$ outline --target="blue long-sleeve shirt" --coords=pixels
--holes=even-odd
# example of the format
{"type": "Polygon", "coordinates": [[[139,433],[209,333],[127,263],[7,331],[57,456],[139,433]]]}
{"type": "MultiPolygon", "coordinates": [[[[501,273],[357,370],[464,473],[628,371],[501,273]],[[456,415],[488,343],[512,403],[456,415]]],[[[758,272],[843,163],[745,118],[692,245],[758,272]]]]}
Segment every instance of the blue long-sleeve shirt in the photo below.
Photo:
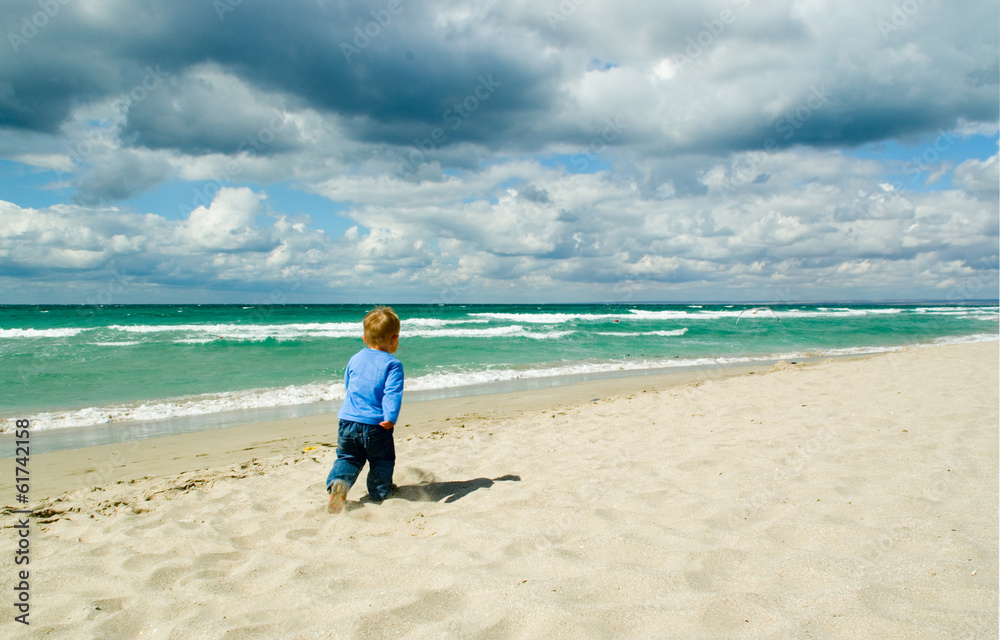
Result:
{"type": "Polygon", "coordinates": [[[366,424],[377,425],[384,421],[397,422],[401,407],[404,379],[403,364],[388,352],[365,348],[350,358],[345,374],[346,396],[338,413],[338,418],[366,424]]]}

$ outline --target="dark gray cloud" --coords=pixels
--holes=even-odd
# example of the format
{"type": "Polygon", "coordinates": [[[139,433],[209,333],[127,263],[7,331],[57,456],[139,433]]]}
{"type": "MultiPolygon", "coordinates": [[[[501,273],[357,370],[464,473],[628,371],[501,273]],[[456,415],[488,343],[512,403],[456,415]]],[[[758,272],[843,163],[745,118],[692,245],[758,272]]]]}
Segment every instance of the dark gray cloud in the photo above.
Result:
{"type": "MultiPolygon", "coordinates": [[[[388,3],[323,3],[307,0],[281,2],[242,2],[219,15],[213,4],[202,0],[162,0],[144,3],[114,3],[98,25],[81,4],[67,4],[45,29],[0,66],[0,125],[47,132],[56,131],[75,105],[130,92],[142,85],[150,68],[170,77],[167,88],[132,109],[126,131],[137,144],[163,149],[174,139],[179,150],[230,153],[245,124],[239,117],[244,96],[219,93],[206,86],[177,85],[190,69],[211,63],[257,90],[286,95],[311,109],[356,119],[352,134],[360,141],[405,144],[437,127],[447,127],[452,141],[471,140],[488,143],[491,136],[507,131],[521,114],[546,107],[559,64],[540,62],[521,46],[509,47],[502,42],[485,42],[459,27],[435,26],[437,5],[402,1],[396,14],[388,13],[388,3]],[[181,125],[191,123],[191,131],[185,135],[181,125]],[[231,121],[225,121],[226,112],[237,114],[231,121]]],[[[2,25],[15,31],[19,17],[38,7],[32,3],[5,4],[2,25]]]]}
{"type": "Polygon", "coordinates": [[[62,55],[58,49],[44,49],[40,42],[33,48],[27,45],[23,54],[11,56],[9,50],[0,55],[0,128],[21,129],[54,134],[69,116],[74,106],[102,98],[118,89],[113,79],[114,69],[103,68],[103,61],[82,58],[75,55],[62,55]]]}
{"type": "MultiPolygon", "coordinates": [[[[785,103],[781,112],[769,114],[750,103],[726,114],[707,101],[703,121],[711,129],[691,132],[681,144],[654,137],[647,141],[669,151],[757,149],[770,139],[777,145],[851,145],[953,125],[960,120],[983,121],[995,117],[998,109],[996,29],[961,30],[973,17],[980,24],[996,16],[995,3],[983,2],[955,9],[925,5],[906,23],[882,37],[878,21],[892,20],[891,6],[850,21],[838,14],[825,33],[814,30],[821,24],[781,3],[759,7],[748,2],[668,3],[622,7],[600,4],[582,6],[553,23],[545,7],[494,7],[478,16],[461,11],[466,2],[393,3],[376,2],[328,3],[309,1],[214,3],[199,0],[114,3],[96,20],[82,4],[69,3],[0,67],[0,125],[55,132],[75,105],[136,90],[152,68],[170,75],[166,88],[131,109],[125,131],[133,144],[196,153],[230,153],[259,122],[245,120],[245,103],[257,91],[283,95],[303,106],[351,119],[351,135],[358,141],[407,146],[441,128],[450,142],[471,142],[490,148],[531,148],[545,142],[586,144],[593,134],[585,119],[571,119],[575,100],[562,86],[579,81],[595,58],[639,68],[667,59],[679,66],[677,106],[661,110],[648,103],[630,105],[638,118],[687,118],[683,103],[697,96],[699,85],[685,81],[694,72],[712,74],[717,87],[744,88],[744,80],[759,80],[758,102],[785,103]],[[246,85],[242,95],[182,82],[191,69],[211,63],[246,85]],[[818,65],[812,72],[784,74],[776,84],[773,73],[796,63],[818,65]],[[782,47],[804,49],[801,61],[774,57],[782,47]],[[846,30],[863,26],[867,37],[846,30]],[[559,57],[546,52],[561,46],[559,57]]],[[[0,22],[12,34],[35,4],[9,3],[0,22]]],[[[630,142],[631,131],[612,144],[630,142]]],[[[655,100],[648,90],[636,99],[655,100]]]]}
{"type": "MultiPolygon", "coordinates": [[[[131,107],[123,133],[129,144],[192,153],[232,153],[262,122],[246,104],[269,94],[275,106],[309,108],[346,119],[350,136],[359,142],[407,147],[438,132],[449,144],[468,142],[493,150],[534,151],[549,143],[588,145],[604,116],[625,108],[643,123],[608,143],[612,146],[634,145],[649,154],[708,151],[717,153],[758,148],[771,139],[777,147],[852,145],[997,117],[997,8],[992,2],[963,4],[962,10],[925,3],[903,24],[884,34],[878,24],[892,19],[892,4],[817,17],[788,3],[759,4],[740,0],[703,3],[646,3],[624,7],[607,3],[541,5],[390,1],[339,3],[315,1],[213,3],[202,0],[153,0],[143,3],[107,2],[101,15],[84,3],[68,3],[0,66],[0,126],[54,133],[76,106],[136,91],[152,68],[169,76],[163,88],[131,107]],[[234,92],[189,81],[191,70],[211,65],[243,84],[234,92]],[[624,78],[624,68],[644,74],[668,59],[678,75],[659,88],[624,78]],[[571,89],[601,71],[620,78],[595,85],[596,95],[571,89]],[[705,78],[711,78],[714,95],[706,94],[705,78]],[[665,125],[651,136],[653,121],[665,125]]],[[[0,23],[9,35],[39,8],[34,2],[5,3],[0,23]]],[[[286,133],[270,152],[296,148],[295,134],[286,133]]]]}
{"type": "Polygon", "coordinates": [[[173,76],[163,78],[162,82],[144,94],[139,92],[144,99],[130,104],[121,138],[130,145],[156,149],[170,149],[194,156],[211,153],[234,155],[244,153],[269,155],[291,151],[299,147],[300,133],[295,125],[286,121],[281,102],[258,92],[214,68],[203,68],[190,71],[181,77],[173,76]]]}

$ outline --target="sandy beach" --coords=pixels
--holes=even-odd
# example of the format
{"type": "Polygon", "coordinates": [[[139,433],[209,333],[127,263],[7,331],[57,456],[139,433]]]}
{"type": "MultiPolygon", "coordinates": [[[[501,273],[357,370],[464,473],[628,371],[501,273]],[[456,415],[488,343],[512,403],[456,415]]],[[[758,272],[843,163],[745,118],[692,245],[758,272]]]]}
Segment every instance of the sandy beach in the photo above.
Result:
{"type": "MultiPolygon", "coordinates": [[[[342,515],[327,515],[323,482],[335,456],[335,416],[323,416],[33,456],[29,566],[15,566],[18,515],[6,510],[0,566],[8,594],[0,630],[4,637],[47,638],[822,638],[995,639],[998,634],[998,342],[907,349],[878,356],[690,374],[687,378],[637,377],[525,393],[463,398],[406,405],[396,432],[398,494],[379,506],[366,501],[363,473],[342,515]],[[30,571],[30,626],[14,622],[13,585],[24,568],[30,571]]],[[[4,459],[3,503],[13,505],[13,459],[4,459]]]]}

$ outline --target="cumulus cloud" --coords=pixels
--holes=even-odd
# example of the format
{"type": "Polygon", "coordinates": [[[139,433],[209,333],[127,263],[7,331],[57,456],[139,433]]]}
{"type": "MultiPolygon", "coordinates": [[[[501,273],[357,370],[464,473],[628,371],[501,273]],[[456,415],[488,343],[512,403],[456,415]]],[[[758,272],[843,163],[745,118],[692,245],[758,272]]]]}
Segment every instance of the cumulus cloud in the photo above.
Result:
{"type": "Polygon", "coordinates": [[[644,292],[680,291],[692,295],[704,287],[724,287],[773,299],[790,291],[807,292],[818,282],[832,282],[846,290],[867,285],[874,276],[904,290],[932,288],[996,261],[996,215],[990,207],[960,191],[900,194],[870,179],[868,162],[850,160],[833,152],[784,152],[773,164],[775,188],[752,184],[753,194],[738,200],[725,193],[709,192],[700,197],[671,200],[636,198],[634,185],[617,181],[611,172],[575,175],[554,169],[524,167],[533,191],[549,193],[548,202],[523,199],[515,189],[503,187],[507,174],[493,186],[500,197],[437,206],[388,204],[351,210],[356,224],[340,237],[327,237],[309,218],[296,218],[268,209],[266,194],[245,188],[222,188],[209,206],[195,208],[183,221],[113,208],[84,209],[63,206],[34,211],[4,203],[0,236],[7,277],[56,267],[64,273],[97,274],[114,266],[138,282],[161,285],[200,281],[209,288],[239,282],[294,283],[304,294],[339,285],[428,299],[450,290],[502,291],[529,282],[546,291],[571,296],[587,292],[609,301],[644,292]],[[818,181],[809,167],[825,165],[825,155],[845,173],[818,181]],[[26,243],[38,249],[29,255],[16,251],[26,243]],[[563,219],[569,209],[578,217],[571,224],[563,219]]]}
{"type": "Polygon", "coordinates": [[[92,157],[91,169],[78,172],[77,193],[74,199],[81,204],[96,204],[104,202],[115,202],[128,199],[153,188],[174,174],[174,169],[169,161],[161,155],[144,152],[137,152],[125,149],[102,154],[100,161],[92,157]]]}
{"type": "Polygon", "coordinates": [[[261,194],[257,194],[246,188],[222,188],[208,208],[201,206],[191,212],[181,232],[192,246],[209,251],[266,251],[273,247],[268,237],[257,227],[255,218],[262,214],[261,194]]]}
{"type": "Polygon", "coordinates": [[[744,0],[554,3],[435,0],[425,3],[336,2],[210,3],[202,0],[71,2],[28,38],[22,22],[39,8],[26,0],[0,8],[0,32],[7,33],[14,55],[0,57],[0,156],[57,175],[46,188],[71,194],[62,205],[3,204],[3,272],[7,278],[90,278],[115,264],[149,287],[257,288],[292,279],[313,295],[352,295],[378,287],[417,299],[481,295],[610,299],[647,293],[651,297],[772,296],[777,287],[847,297],[877,282],[882,291],[927,296],[997,262],[997,156],[969,155],[936,161],[923,185],[891,185],[898,161],[855,152],[874,143],[908,144],[940,134],[995,139],[999,117],[997,3],[916,3],[906,12],[895,2],[751,2],[744,0]],[[274,203],[268,191],[316,194],[330,201],[330,216],[274,203]],[[195,195],[184,204],[150,209],[160,186],[195,195]]]}
{"type": "MultiPolygon", "coordinates": [[[[301,246],[305,225],[292,223],[284,215],[269,225],[262,195],[245,188],[223,188],[208,207],[198,207],[184,220],[171,220],[155,214],[142,214],[114,207],[57,206],[43,209],[22,208],[12,203],[0,201],[0,256],[6,274],[44,275],[54,269],[66,274],[84,277],[117,270],[135,279],[153,284],[168,284],[176,280],[199,280],[211,288],[213,281],[228,278],[235,269],[256,281],[281,280],[282,253],[289,244],[301,246]],[[26,245],[34,249],[29,252],[22,250],[26,245]]],[[[320,232],[309,230],[315,244],[327,246],[320,232]]]]}

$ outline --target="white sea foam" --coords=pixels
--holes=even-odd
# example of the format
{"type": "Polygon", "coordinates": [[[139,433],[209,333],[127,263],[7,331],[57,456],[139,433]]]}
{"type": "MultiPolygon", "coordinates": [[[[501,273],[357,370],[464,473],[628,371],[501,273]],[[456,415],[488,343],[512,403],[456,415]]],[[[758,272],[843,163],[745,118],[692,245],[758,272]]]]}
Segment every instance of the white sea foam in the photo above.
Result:
{"type": "Polygon", "coordinates": [[[917,313],[923,313],[943,315],[967,315],[971,313],[980,313],[990,311],[997,313],[1000,309],[999,307],[981,306],[969,307],[958,306],[954,307],[922,307],[914,308],[913,311],[917,313]]]}
{"type": "Polygon", "coordinates": [[[630,309],[626,312],[618,313],[591,314],[553,313],[542,312],[538,313],[525,312],[521,313],[482,313],[468,314],[474,316],[488,318],[492,320],[540,324],[560,324],[569,322],[592,321],[634,320],[667,320],[710,319],[722,317],[737,317],[742,311],[703,310],[699,308],[692,308],[687,310],[683,309],[660,310],[630,309]]]}
{"type": "Polygon", "coordinates": [[[701,319],[710,319],[720,317],[736,317],[739,312],[708,310],[660,310],[630,309],[628,314],[623,317],[633,320],[678,320],[701,319]]]}
{"type": "Polygon", "coordinates": [[[890,307],[862,308],[842,308],[818,307],[814,309],[778,308],[763,306],[743,309],[729,308],[722,310],[660,310],[630,309],[633,318],[648,320],[708,320],[720,318],[748,318],[753,317],[777,319],[788,318],[831,318],[873,315],[922,314],[935,315],[976,316],[990,313],[993,309],[989,307],[942,307],[900,308],[890,307]]]}
{"type": "Polygon", "coordinates": [[[772,310],[771,311],[777,318],[821,318],[854,317],[863,316],[871,314],[895,314],[901,311],[897,309],[882,309],[876,310],[854,309],[832,309],[827,311],[817,310],[787,309],[772,310]]]}
{"type": "Polygon", "coordinates": [[[980,342],[987,342],[1000,341],[1000,334],[976,334],[967,336],[945,337],[935,339],[928,343],[917,346],[933,346],[938,345],[961,344],[980,342]]]}
{"type": "Polygon", "coordinates": [[[109,329],[133,333],[189,332],[194,333],[206,333],[215,335],[234,334],[248,334],[258,335],[276,333],[288,333],[299,334],[311,332],[351,332],[355,334],[362,328],[361,323],[300,323],[278,324],[187,324],[165,325],[109,325],[109,329]]]}
{"type": "Polygon", "coordinates": [[[473,338],[522,337],[543,340],[559,339],[573,333],[573,331],[531,331],[518,324],[506,326],[477,329],[429,329],[410,331],[405,333],[406,338],[416,337],[433,338],[450,337],[473,338]]]}
{"type": "MultiPolygon", "coordinates": [[[[136,325],[111,325],[109,329],[128,333],[151,334],[169,333],[186,334],[171,341],[182,343],[206,343],[221,338],[226,340],[257,341],[272,338],[279,340],[310,338],[359,338],[363,331],[362,322],[350,323],[300,323],[276,324],[136,325]]],[[[429,318],[417,318],[401,322],[405,337],[439,335],[449,337],[468,331],[471,337],[479,336],[471,329],[447,329],[452,325],[484,324],[489,321],[485,319],[469,319],[441,320],[429,318]],[[440,334],[431,333],[440,328],[440,334]]],[[[492,329],[487,329],[480,335],[490,337],[492,329]]]]}
{"type": "Polygon", "coordinates": [[[492,368],[478,371],[446,372],[427,374],[406,383],[407,390],[433,390],[516,380],[607,373],[619,371],[636,371],[669,368],[707,366],[726,364],[735,364],[770,358],[734,357],[709,358],[621,360],[598,362],[580,362],[561,364],[553,364],[521,369],[505,368],[492,368]]]}
{"type": "Polygon", "coordinates": [[[150,334],[172,333],[185,335],[185,337],[174,339],[173,342],[204,343],[221,338],[226,340],[257,341],[273,338],[279,340],[310,338],[358,338],[363,330],[361,323],[298,323],[294,324],[223,324],[189,325],[110,325],[109,329],[127,333],[150,334]]]}
{"type": "MultiPolygon", "coordinates": [[[[285,325],[181,325],[173,327],[140,326],[134,327],[110,327],[132,333],[150,334],[160,332],[173,332],[182,334],[170,340],[176,344],[207,344],[217,340],[258,342],[271,339],[280,341],[309,338],[343,338],[358,339],[363,331],[361,324],[339,323],[341,324],[285,325]]],[[[520,325],[513,325],[483,328],[467,328],[449,327],[447,323],[438,325],[428,322],[407,327],[404,323],[403,338],[437,338],[448,337],[475,338],[522,337],[543,340],[560,339],[573,331],[531,331],[520,325]]],[[[473,321],[464,324],[482,324],[487,321],[473,321]]]]}
{"type": "MultiPolygon", "coordinates": [[[[196,395],[138,404],[119,404],[102,407],[91,407],[70,411],[40,413],[29,418],[34,429],[51,429],[144,421],[213,414],[228,411],[291,406],[344,398],[344,389],[342,381],[268,389],[255,389],[225,393],[196,395]]],[[[5,433],[14,429],[15,418],[0,421],[0,433],[5,433]]]]}
{"type": "Polygon", "coordinates": [[[560,324],[568,322],[583,320],[599,320],[620,319],[627,316],[623,314],[584,314],[562,313],[550,313],[546,312],[540,313],[526,312],[522,313],[470,313],[469,316],[491,320],[517,322],[537,324],[560,324]]]}
{"type": "Polygon", "coordinates": [[[427,327],[431,328],[442,327],[455,324],[484,324],[490,321],[486,318],[463,318],[447,319],[425,318],[411,318],[400,321],[403,328],[414,327],[427,327]]]}
{"type": "Polygon", "coordinates": [[[56,338],[73,337],[89,329],[86,328],[59,328],[47,329],[18,328],[14,329],[0,329],[0,339],[35,338],[56,338]]]}
{"type": "Polygon", "coordinates": [[[684,335],[688,331],[687,327],[675,330],[649,331],[631,332],[624,331],[610,332],[593,332],[597,335],[620,337],[649,336],[672,337],[684,335]]]}

